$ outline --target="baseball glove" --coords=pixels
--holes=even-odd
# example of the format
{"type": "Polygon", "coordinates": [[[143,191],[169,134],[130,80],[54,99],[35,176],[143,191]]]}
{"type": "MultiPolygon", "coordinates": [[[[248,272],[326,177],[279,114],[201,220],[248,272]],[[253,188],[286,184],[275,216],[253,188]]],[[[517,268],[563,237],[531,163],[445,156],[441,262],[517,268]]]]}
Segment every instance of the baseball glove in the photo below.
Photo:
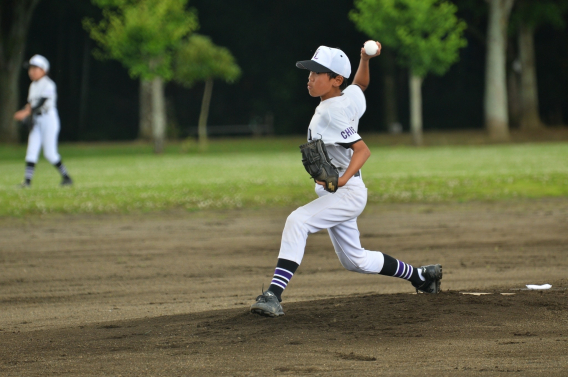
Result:
{"type": "Polygon", "coordinates": [[[31,132],[35,124],[34,116],[42,114],[41,113],[41,109],[42,107],[48,99],[48,98],[43,97],[41,98],[40,98],[35,106],[31,108],[31,112],[30,115],[25,118],[21,121],[22,126],[26,128],[27,128],[28,132],[31,132]]]}
{"type": "Polygon", "coordinates": [[[29,133],[32,130],[34,125],[33,114],[32,114],[23,119],[21,122],[22,127],[24,127],[29,133]]]}
{"type": "Polygon", "coordinates": [[[317,139],[304,144],[299,147],[302,154],[302,162],[306,170],[315,181],[325,182],[324,190],[333,193],[337,191],[338,187],[338,180],[339,176],[337,168],[332,164],[326,149],[325,145],[321,139],[317,139]]]}

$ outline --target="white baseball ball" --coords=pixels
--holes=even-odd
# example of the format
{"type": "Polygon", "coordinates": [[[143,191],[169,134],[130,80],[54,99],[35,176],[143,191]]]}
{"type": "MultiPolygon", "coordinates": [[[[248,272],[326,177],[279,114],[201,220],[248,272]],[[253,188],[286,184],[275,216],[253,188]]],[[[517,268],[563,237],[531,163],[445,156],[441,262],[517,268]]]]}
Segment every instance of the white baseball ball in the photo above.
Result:
{"type": "Polygon", "coordinates": [[[378,50],[378,46],[376,42],[374,41],[366,41],[364,45],[365,53],[370,56],[374,55],[376,54],[378,50]]]}

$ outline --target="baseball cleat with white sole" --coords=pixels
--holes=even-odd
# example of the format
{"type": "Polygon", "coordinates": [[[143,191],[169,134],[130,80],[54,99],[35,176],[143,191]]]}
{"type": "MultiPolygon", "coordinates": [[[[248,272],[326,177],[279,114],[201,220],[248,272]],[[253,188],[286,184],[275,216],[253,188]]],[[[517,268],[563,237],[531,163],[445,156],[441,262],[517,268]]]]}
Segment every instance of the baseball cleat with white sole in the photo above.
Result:
{"type": "Polygon", "coordinates": [[[420,292],[434,294],[438,294],[441,290],[440,288],[441,284],[440,280],[442,279],[442,265],[438,264],[433,265],[423,266],[420,268],[422,275],[426,280],[419,286],[415,286],[417,293],[420,292]]]}
{"type": "Polygon", "coordinates": [[[250,309],[252,313],[255,313],[260,315],[272,317],[276,317],[281,316],[285,314],[281,305],[278,299],[273,292],[267,290],[260,295],[256,298],[256,302],[252,305],[250,309]]]}

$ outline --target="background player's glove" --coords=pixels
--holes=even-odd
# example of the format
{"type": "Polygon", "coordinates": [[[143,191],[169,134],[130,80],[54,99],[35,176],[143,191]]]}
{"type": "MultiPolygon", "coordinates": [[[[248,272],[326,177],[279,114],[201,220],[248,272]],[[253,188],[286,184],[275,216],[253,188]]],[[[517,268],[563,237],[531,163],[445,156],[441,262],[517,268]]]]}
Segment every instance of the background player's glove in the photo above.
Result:
{"type": "Polygon", "coordinates": [[[21,121],[23,127],[27,128],[28,132],[31,132],[34,126],[34,116],[39,115],[40,115],[42,110],[41,110],[43,105],[44,105],[48,98],[47,98],[41,97],[43,98],[40,98],[35,106],[31,108],[31,112],[30,115],[25,118],[21,121]]]}
{"type": "Polygon", "coordinates": [[[28,116],[21,121],[21,125],[30,133],[34,125],[33,114],[32,112],[32,114],[28,116]]]}
{"type": "Polygon", "coordinates": [[[302,154],[302,162],[306,170],[315,181],[325,182],[325,190],[333,193],[337,191],[338,187],[338,180],[339,176],[337,168],[332,164],[326,149],[325,145],[321,139],[317,139],[302,145],[299,147],[302,154]]]}

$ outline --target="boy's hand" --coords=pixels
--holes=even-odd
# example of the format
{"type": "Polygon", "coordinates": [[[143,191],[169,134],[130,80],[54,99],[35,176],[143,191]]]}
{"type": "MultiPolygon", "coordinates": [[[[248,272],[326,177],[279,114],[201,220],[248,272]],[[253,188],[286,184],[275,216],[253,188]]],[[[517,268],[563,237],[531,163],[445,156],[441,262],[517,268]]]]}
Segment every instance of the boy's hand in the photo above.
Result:
{"type": "Polygon", "coordinates": [[[27,117],[31,114],[31,110],[27,107],[23,109],[18,111],[14,114],[14,120],[21,121],[27,117]]]}
{"type": "Polygon", "coordinates": [[[376,43],[378,47],[377,52],[373,55],[368,55],[366,52],[364,47],[362,48],[361,49],[361,59],[366,60],[368,60],[373,57],[380,55],[382,47],[380,43],[377,41],[371,41],[376,43]]]}
{"type": "MultiPolygon", "coordinates": [[[[339,176],[338,183],[337,187],[342,187],[347,183],[348,179],[344,176],[340,177],[339,176]]],[[[318,184],[324,187],[325,189],[326,185],[326,182],[318,181],[314,181],[318,184]]]]}

